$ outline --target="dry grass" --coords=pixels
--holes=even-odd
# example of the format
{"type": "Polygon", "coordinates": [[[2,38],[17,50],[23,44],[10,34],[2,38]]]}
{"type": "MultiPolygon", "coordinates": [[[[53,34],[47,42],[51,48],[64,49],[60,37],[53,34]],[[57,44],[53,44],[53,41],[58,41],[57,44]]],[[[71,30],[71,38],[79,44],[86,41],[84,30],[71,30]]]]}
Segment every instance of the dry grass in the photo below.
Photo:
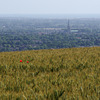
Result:
{"type": "Polygon", "coordinates": [[[51,100],[99,100],[100,98],[100,47],[88,47],[86,48],[77,48],[61,49],[41,50],[22,51],[20,52],[1,52],[0,55],[0,100],[51,100]],[[21,59],[24,62],[20,62],[21,59]],[[29,63],[26,62],[29,61],[29,63]]]}

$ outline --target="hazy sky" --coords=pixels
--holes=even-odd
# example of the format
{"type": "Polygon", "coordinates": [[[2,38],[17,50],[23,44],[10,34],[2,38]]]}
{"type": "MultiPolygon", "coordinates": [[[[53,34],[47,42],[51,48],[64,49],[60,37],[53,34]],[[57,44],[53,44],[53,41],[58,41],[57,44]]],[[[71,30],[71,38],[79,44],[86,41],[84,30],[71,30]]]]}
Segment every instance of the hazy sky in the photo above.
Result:
{"type": "Polygon", "coordinates": [[[0,14],[100,14],[100,0],[0,0],[0,14]]]}

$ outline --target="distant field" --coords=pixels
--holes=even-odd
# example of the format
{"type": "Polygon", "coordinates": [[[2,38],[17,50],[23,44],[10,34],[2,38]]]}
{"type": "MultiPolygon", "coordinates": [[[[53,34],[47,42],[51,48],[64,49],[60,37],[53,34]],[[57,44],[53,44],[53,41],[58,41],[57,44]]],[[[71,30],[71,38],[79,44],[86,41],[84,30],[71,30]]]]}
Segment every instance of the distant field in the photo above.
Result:
{"type": "Polygon", "coordinates": [[[87,47],[85,48],[79,48],[59,49],[38,50],[23,51],[19,52],[20,51],[12,52],[1,52],[0,55],[0,100],[100,100],[100,47],[87,47]]]}

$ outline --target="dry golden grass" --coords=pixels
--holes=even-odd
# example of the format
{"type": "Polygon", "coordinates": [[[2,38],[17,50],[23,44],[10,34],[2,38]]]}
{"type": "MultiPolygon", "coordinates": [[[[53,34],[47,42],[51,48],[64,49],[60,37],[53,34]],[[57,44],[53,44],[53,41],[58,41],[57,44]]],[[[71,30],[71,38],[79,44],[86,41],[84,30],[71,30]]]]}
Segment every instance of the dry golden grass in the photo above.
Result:
{"type": "Polygon", "coordinates": [[[16,52],[1,52],[0,55],[0,100],[99,100],[100,98],[100,47],[89,47],[85,48],[77,48],[61,49],[41,50],[36,50],[16,52]],[[19,61],[22,60],[22,62],[19,61]],[[26,62],[29,61],[29,63],[26,62]]]}

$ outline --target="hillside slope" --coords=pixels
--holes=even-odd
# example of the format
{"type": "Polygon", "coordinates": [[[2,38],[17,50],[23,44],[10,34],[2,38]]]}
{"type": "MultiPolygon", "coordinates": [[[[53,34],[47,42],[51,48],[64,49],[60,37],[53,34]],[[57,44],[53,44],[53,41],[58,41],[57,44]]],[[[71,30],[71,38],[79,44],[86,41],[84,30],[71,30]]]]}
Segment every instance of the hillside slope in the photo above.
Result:
{"type": "Polygon", "coordinates": [[[0,100],[6,100],[4,99],[15,100],[59,100],[57,99],[64,100],[99,100],[100,98],[100,47],[89,47],[85,48],[78,48],[60,49],[40,50],[36,50],[16,52],[1,52],[0,55],[0,100]]]}

